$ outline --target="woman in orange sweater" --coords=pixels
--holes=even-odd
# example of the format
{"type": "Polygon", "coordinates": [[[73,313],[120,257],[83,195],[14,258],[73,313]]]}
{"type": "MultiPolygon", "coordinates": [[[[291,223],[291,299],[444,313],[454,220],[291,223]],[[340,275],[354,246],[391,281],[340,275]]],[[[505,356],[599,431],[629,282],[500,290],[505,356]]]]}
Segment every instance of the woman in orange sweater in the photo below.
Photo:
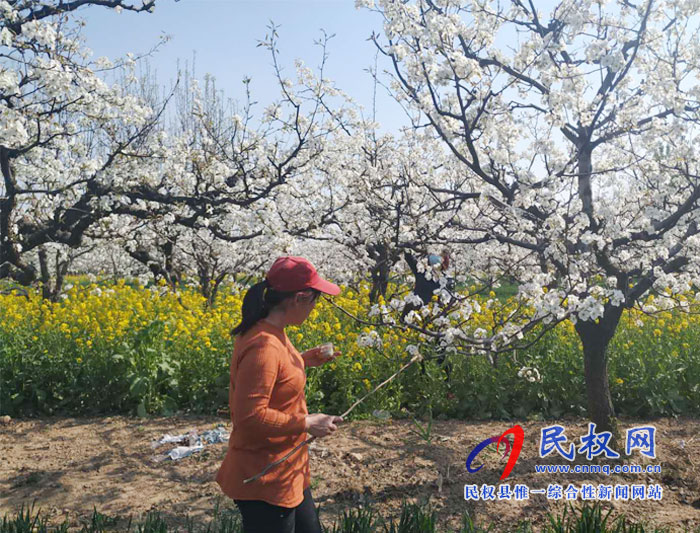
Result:
{"type": "Polygon", "coordinates": [[[299,354],[283,331],[286,325],[301,325],[313,309],[320,292],[336,296],[340,291],[339,287],[321,278],[311,263],[302,257],[279,257],[267,273],[265,280],[251,287],[244,296],[241,323],[234,328],[235,341],[231,365],[229,403],[233,427],[227,453],[215,479],[224,493],[234,500],[242,514],[244,533],[321,533],[321,528],[310,489],[308,447],[304,445],[289,458],[259,478],[247,484],[242,481],[257,474],[269,464],[280,459],[306,439],[307,432],[320,439],[337,430],[336,424],[343,421],[341,417],[319,413],[308,414],[304,392],[306,380],[305,367],[320,366],[341,354],[325,355],[319,347],[299,354]]]}

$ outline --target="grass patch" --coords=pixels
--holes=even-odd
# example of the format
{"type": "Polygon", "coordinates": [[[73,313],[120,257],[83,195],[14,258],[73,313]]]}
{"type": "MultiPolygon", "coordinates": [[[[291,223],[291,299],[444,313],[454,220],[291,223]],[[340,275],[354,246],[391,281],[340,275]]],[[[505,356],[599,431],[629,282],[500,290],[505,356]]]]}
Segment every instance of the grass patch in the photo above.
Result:
{"type": "MultiPolygon", "coordinates": [[[[513,533],[667,533],[668,529],[662,529],[628,520],[623,514],[612,520],[610,510],[605,511],[598,502],[591,504],[587,501],[581,506],[570,505],[557,515],[548,514],[548,523],[535,529],[530,521],[524,520],[505,529],[496,529],[494,525],[476,524],[466,512],[461,516],[461,527],[457,530],[446,530],[438,526],[437,513],[429,502],[425,504],[408,503],[404,499],[399,518],[386,520],[370,506],[362,508],[347,510],[337,517],[330,528],[325,529],[325,533],[474,533],[506,531],[513,533]]],[[[130,518],[126,529],[117,527],[118,518],[102,514],[94,508],[92,518],[78,530],[74,526],[71,530],[83,533],[98,533],[117,530],[139,533],[166,533],[184,530],[169,525],[158,511],[149,511],[141,521],[134,524],[130,518]]],[[[61,533],[69,531],[69,522],[64,522],[61,526],[49,527],[45,518],[41,517],[41,510],[34,512],[34,503],[28,508],[22,507],[14,517],[6,515],[0,523],[0,533],[61,533]]],[[[217,503],[211,520],[203,524],[188,518],[185,532],[190,533],[243,533],[242,519],[237,509],[221,509],[217,503]]],[[[685,533],[700,533],[700,527],[685,531],[685,533]]]]}

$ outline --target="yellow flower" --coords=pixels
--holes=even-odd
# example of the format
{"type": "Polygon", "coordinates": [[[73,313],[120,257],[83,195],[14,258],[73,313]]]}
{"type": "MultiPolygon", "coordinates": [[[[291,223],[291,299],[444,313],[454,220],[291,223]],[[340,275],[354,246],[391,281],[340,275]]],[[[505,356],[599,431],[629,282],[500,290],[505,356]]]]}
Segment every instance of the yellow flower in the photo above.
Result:
{"type": "Polygon", "coordinates": [[[617,378],[616,381],[617,384],[623,384],[624,382],[624,380],[620,378],[617,378]]]}
{"type": "Polygon", "coordinates": [[[353,370],[360,371],[362,370],[362,366],[359,362],[355,362],[353,366],[353,370]]]}
{"type": "Polygon", "coordinates": [[[78,357],[76,360],[77,363],[80,364],[81,364],[83,360],[82,359],[81,357],[78,357]]]}
{"type": "Polygon", "coordinates": [[[299,342],[303,339],[303,334],[301,333],[297,333],[296,337],[296,341],[299,342]]]}

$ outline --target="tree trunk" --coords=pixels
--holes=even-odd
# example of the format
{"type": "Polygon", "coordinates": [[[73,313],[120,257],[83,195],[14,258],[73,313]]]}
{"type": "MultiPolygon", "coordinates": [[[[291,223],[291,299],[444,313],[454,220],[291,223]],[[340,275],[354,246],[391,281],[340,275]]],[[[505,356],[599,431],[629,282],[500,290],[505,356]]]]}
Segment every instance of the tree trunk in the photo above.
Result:
{"type": "Polygon", "coordinates": [[[201,265],[199,269],[198,268],[200,293],[209,303],[211,300],[211,288],[212,290],[211,278],[208,270],[201,265]]]}
{"type": "Polygon", "coordinates": [[[370,256],[374,259],[375,263],[371,271],[372,281],[372,287],[370,293],[370,303],[376,303],[379,296],[385,297],[388,288],[388,284],[390,267],[388,255],[388,247],[384,244],[380,243],[371,245],[368,249],[370,256]]]}
{"type": "Polygon", "coordinates": [[[22,262],[19,254],[15,248],[18,236],[12,229],[11,219],[17,205],[15,180],[12,172],[10,155],[10,151],[4,146],[0,146],[0,170],[5,188],[4,196],[0,196],[0,278],[11,278],[23,285],[28,286],[36,280],[37,274],[36,269],[30,264],[26,264],[22,262]]]}
{"type": "Polygon", "coordinates": [[[58,298],[61,293],[63,289],[63,286],[67,272],[72,260],[69,254],[65,261],[61,262],[60,259],[60,253],[58,250],[56,253],[55,267],[56,277],[55,281],[54,294],[54,301],[58,301],[58,298]]]}
{"type": "Polygon", "coordinates": [[[619,436],[609,386],[607,363],[607,350],[610,342],[614,335],[622,313],[622,307],[606,306],[604,315],[597,324],[591,321],[578,321],[575,327],[583,346],[584,358],[584,368],[589,419],[596,424],[596,432],[607,431],[612,432],[615,439],[619,436]]]}
{"type": "Polygon", "coordinates": [[[228,275],[228,271],[224,271],[218,275],[214,281],[213,287],[210,296],[208,300],[208,307],[212,307],[216,299],[220,285],[221,285],[228,275]]]}
{"type": "Polygon", "coordinates": [[[46,250],[42,247],[38,250],[38,255],[40,266],[41,277],[42,287],[42,298],[45,300],[53,300],[53,296],[51,287],[50,282],[50,274],[48,264],[48,260],[46,250]]]}
{"type": "Polygon", "coordinates": [[[174,244],[173,240],[168,239],[161,248],[165,259],[164,269],[164,273],[166,280],[173,290],[175,290],[180,282],[180,276],[177,270],[174,259],[174,244]]]}
{"type": "Polygon", "coordinates": [[[52,278],[49,266],[49,259],[46,250],[43,246],[39,248],[38,255],[40,266],[42,289],[42,298],[54,302],[58,302],[60,296],[67,271],[70,264],[70,260],[60,262],[60,252],[56,251],[55,266],[55,272],[52,285],[52,278]]]}

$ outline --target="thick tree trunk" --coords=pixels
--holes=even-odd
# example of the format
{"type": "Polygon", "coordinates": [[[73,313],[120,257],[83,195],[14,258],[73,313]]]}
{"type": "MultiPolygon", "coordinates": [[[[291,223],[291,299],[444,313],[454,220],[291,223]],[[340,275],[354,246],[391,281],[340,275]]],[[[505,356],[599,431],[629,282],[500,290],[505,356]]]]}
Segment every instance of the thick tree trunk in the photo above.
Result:
{"type": "Polygon", "coordinates": [[[589,321],[579,321],[576,325],[576,330],[583,345],[585,378],[588,409],[588,414],[591,421],[595,423],[597,432],[610,431],[616,438],[618,434],[617,425],[609,387],[607,363],[607,350],[610,342],[616,330],[622,311],[622,307],[606,306],[604,316],[597,323],[589,321]]]}
{"type": "Polygon", "coordinates": [[[52,278],[49,266],[49,259],[45,247],[40,247],[38,254],[41,275],[40,280],[42,283],[42,295],[43,299],[58,302],[62,290],[64,281],[70,264],[70,260],[60,262],[60,255],[58,251],[56,252],[55,265],[55,274],[52,285],[52,278]]]}
{"type": "Polygon", "coordinates": [[[5,188],[4,196],[0,195],[0,278],[11,278],[23,285],[28,286],[36,280],[37,274],[34,266],[22,262],[19,254],[15,248],[17,237],[16,232],[12,230],[12,217],[17,205],[15,180],[12,172],[10,152],[5,146],[0,146],[0,170],[5,188]]]}
{"type": "Polygon", "coordinates": [[[166,280],[171,287],[171,288],[175,289],[180,282],[180,275],[174,260],[174,242],[171,240],[167,240],[161,248],[165,259],[164,272],[166,280]]]}
{"type": "Polygon", "coordinates": [[[42,298],[46,300],[53,300],[53,296],[52,291],[50,284],[50,274],[48,264],[48,259],[46,251],[43,247],[39,249],[38,255],[40,266],[41,277],[42,287],[42,298]]]}
{"type": "Polygon", "coordinates": [[[372,287],[370,293],[370,303],[376,303],[379,296],[385,297],[387,293],[390,267],[388,253],[388,247],[384,244],[372,244],[368,249],[370,256],[374,259],[375,263],[371,271],[372,281],[372,287]]]}

